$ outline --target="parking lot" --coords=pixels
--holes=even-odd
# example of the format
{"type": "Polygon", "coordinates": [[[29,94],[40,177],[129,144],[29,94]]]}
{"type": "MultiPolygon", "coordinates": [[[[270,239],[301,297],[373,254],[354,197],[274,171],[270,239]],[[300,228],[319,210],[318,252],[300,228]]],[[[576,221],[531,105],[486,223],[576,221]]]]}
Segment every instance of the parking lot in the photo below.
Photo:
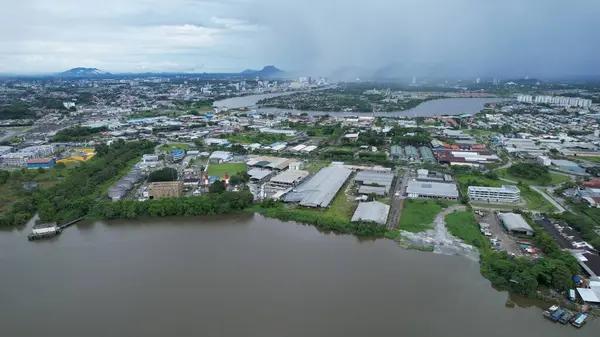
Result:
{"type": "Polygon", "coordinates": [[[488,240],[494,238],[498,239],[499,243],[500,250],[517,255],[523,255],[518,244],[515,242],[519,239],[515,237],[508,234],[500,222],[495,216],[494,211],[490,210],[479,210],[475,212],[476,218],[479,223],[486,223],[490,225],[491,236],[488,236],[488,240]],[[478,213],[483,215],[476,214],[478,213]]]}

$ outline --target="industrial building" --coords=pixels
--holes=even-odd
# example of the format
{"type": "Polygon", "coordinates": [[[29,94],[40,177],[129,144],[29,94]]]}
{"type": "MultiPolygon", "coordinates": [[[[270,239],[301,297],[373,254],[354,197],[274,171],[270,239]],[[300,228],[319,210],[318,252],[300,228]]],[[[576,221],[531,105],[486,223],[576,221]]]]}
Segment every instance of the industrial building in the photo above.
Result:
{"type": "Polygon", "coordinates": [[[439,151],[436,151],[436,156],[439,163],[442,164],[469,166],[478,167],[481,165],[492,163],[496,163],[500,161],[500,158],[496,155],[489,152],[483,151],[462,151],[443,150],[439,151]]]}
{"type": "Polygon", "coordinates": [[[499,220],[507,231],[513,234],[525,234],[530,236],[534,234],[534,230],[532,228],[520,214],[512,213],[498,213],[497,216],[499,220]]]}
{"type": "Polygon", "coordinates": [[[210,155],[209,159],[210,163],[215,163],[215,164],[227,162],[231,161],[233,157],[233,153],[226,151],[215,151],[210,155]]]}
{"type": "Polygon", "coordinates": [[[425,163],[434,163],[437,161],[436,160],[431,149],[425,146],[421,146],[419,149],[421,157],[422,162],[425,163]]]}
{"type": "Polygon", "coordinates": [[[185,156],[185,150],[181,149],[179,150],[175,150],[171,152],[171,153],[173,160],[174,161],[178,161],[182,160],[185,156]]]}
{"type": "Polygon", "coordinates": [[[405,154],[405,156],[406,160],[413,161],[420,160],[417,149],[413,146],[407,146],[404,148],[405,154]]]}
{"type": "Polygon", "coordinates": [[[120,200],[127,195],[128,192],[132,189],[133,185],[143,179],[145,175],[141,171],[137,170],[132,170],[126,175],[117,181],[112,187],[108,189],[108,196],[112,201],[116,201],[120,200]]]}
{"type": "Polygon", "coordinates": [[[148,191],[150,199],[156,199],[177,197],[181,197],[183,194],[183,181],[170,181],[166,182],[153,182],[149,184],[148,191]]]}
{"type": "Polygon", "coordinates": [[[265,169],[261,169],[253,168],[249,170],[248,171],[247,173],[250,177],[250,182],[255,183],[255,184],[264,182],[270,177],[273,175],[273,171],[265,169]]]}
{"type": "Polygon", "coordinates": [[[268,184],[272,187],[276,187],[274,186],[285,188],[294,187],[301,183],[309,174],[309,172],[300,170],[287,170],[289,171],[284,171],[276,175],[275,177],[271,178],[268,184]]]}
{"type": "Polygon", "coordinates": [[[28,169],[49,168],[53,167],[56,163],[56,160],[53,158],[38,158],[34,159],[31,159],[27,161],[27,167],[28,169]]]}
{"type": "Polygon", "coordinates": [[[360,186],[357,192],[357,194],[361,195],[365,195],[368,196],[374,194],[379,197],[384,197],[388,195],[389,191],[389,190],[384,187],[379,186],[375,186],[364,185],[360,186]]]}
{"type": "Polygon", "coordinates": [[[266,169],[276,171],[282,171],[288,169],[291,164],[296,162],[296,160],[287,158],[275,157],[262,156],[256,157],[251,159],[246,163],[250,169],[251,168],[266,169]]]}
{"type": "Polygon", "coordinates": [[[403,149],[400,145],[392,145],[390,148],[390,156],[394,159],[399,160],[404,158],[405,157],[403,149]]]}
{"type": "Polygon", "coordinates": [[[585,173],[585,169],[584,169],[578,164],[574,162],[567,160],[552,160],[551,162],[552,166],[554,166],[560,170],[565,171],[573,172],[574,173],[584,174],[585,173]]]}
{"type": "Polygon", "coordinates": [[[342,166],[335,165],[324,168],[308,180],[295,188],[283,198],[285,202],[297,202],[302,206],[323,208],[328,207],[340,189],[351,175],[353,171],[342,166]]]}
{"type": "Polygon", "coordinates": [[[3,155],[11,152],[12,151],[12,147],[10,146],[0,146],[0,155],[3,155]]]}
{"type": "Polygon", "coordinates": [[[377,201],[373,201],[371,202],[361,202],[356,209],[352,217],[351,221],[354,222],[364,221],[367,222],[374,222],[383,225],[387,223],[387,220],[390,209],[390,206],[377,201]]]}
{"type": "Polygon", "coordinates": [[[33,146],[27,147],[22,149],[17,152],[9,153],[4,154],[0,156],[0,161],[3,165],[12,166],[25,166],[28,160],[33,159],[39,158],[48,157],[56,151],[55,145],[40,145],[38,146],[33,146]]]}
{"type": "Polygon", "coordinates": [[[391,188],[394,178],[394,173],[379,172],[366,170],[358,172],[354,180],[356,184],[361,185],[359,190],[359,194],[366,194],[375,193],[378,195],[387,195],[391,188]],[[375,187],[375,189],[369,189],[371,187],[375,187]],[[371,191],[369,192],[365,191],[368,189],[371,191]],[[360,191],[362,188],[363,192],[360,191]]]}
{"type": "Polygon", "coordinates": [[[424,169],[418,169],[417,171],[417,175],[416,180],[421,181],[428,182],[426,181],[433,182],[444,182],[449,183],[453,182],[452,176],[448,174],[438,173],[440,172],[431,171],[424,169]]]}
{"type": "Polygon", "coordinates": [[[472,186],[468,186],[468,194],[469,200],[474,201],[484,201],[492,203],[519,203],[521,199],[520,196],[520,190],[516,186],[510,185],[504,185],[501,187],[494,187],[472,186]]]}
{"type": "Polygon", "coordinates": [[[423,198],[430,199],[453,200],[458,200],[459,194],[457,187],[454,183],[423,182],[415,180],[410,180],[408,184],[406,191],[409,198],[423,198]]]}

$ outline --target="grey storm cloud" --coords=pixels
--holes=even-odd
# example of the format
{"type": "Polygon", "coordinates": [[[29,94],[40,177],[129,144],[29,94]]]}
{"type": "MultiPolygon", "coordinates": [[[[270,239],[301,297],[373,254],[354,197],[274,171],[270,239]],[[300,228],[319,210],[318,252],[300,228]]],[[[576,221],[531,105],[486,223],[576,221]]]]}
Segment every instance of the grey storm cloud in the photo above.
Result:
{"type": "Polygon", "coordinates": [[[193,69],[209,71],[233,71],[270,64],[289,70],[318,74],[328,74],[340,69],[352,69],[399,76],[470,75],[522,75],[543,76],[600,73],[600,64],[596,61],[600,46],[596,41],[600,33],[600,1],[578,0],[371,0],[367,1],[347,0],[110,0],[0,0],[0,72],[40,72],[57,71],[76,66],[92,66],[111,71],[162,71],[193,69]]]}

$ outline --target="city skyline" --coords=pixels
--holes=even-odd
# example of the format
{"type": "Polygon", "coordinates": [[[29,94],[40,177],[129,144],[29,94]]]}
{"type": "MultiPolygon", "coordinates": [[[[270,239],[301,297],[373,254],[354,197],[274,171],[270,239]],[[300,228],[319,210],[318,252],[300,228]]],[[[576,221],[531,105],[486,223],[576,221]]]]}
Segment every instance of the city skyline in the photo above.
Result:
{"type": "Polygon", "coordinates": [[[324,75],[335,73],[346,75],[377,73],[420,77],[433,75],[496,76],[508,77],[526,74],[537,76],[600,74],[600,66],[596,64],[594,58],[598,51],[593,42],[600,30],[600,24],[592,17],[600,8],[600,4],[579,0],[566,3],[556,0],[523,2],[512,0],[491,4],[470,0],[450,4],[440,0],[413,1],[407,0],[394,2],[379,0],[368,2],[332,0],[326,2],[311,0],[300,2],[264,0],[176,0],[167,2],[155,0],[104,1],[100,3],[89,0],[26,0],[4,4],[5,10],[0,13],[0,28],[9,33],[0,37],[0,73],[56,73],[76,67],[92,67],[111,72],[239,72],[247,68],[258,69],[271,64],[288,71],[324,75]]]}

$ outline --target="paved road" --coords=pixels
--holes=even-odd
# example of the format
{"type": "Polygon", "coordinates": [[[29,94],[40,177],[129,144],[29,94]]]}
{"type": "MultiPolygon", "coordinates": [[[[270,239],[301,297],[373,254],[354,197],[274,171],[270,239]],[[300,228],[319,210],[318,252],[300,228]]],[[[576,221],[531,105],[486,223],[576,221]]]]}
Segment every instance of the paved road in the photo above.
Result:
{"type": "Polygon", "coordinates": [[[404,174],[401,179],[397,179],[396,184],[394,188],[390,193],[394,193],[391,199],[391,205],[390,214],[388,218],[388,228],[392,229],[396,229],[399,221],[404,204],[406,188],[408,182],[410,169],[406,168],[404,174]],[[399,192],[399,196],[395,196],[395,192],[399,192]]]}
{"type": "Polygon", "coordinates": [[[558,209],[558,213],[563,213],[563,212],[567,211],[564,207],[555,200],[544,191],[542,187],[534,186],[530,186],[530,188],[537,192],[541,195],[549,202],[555,207],[558,209]]]}

